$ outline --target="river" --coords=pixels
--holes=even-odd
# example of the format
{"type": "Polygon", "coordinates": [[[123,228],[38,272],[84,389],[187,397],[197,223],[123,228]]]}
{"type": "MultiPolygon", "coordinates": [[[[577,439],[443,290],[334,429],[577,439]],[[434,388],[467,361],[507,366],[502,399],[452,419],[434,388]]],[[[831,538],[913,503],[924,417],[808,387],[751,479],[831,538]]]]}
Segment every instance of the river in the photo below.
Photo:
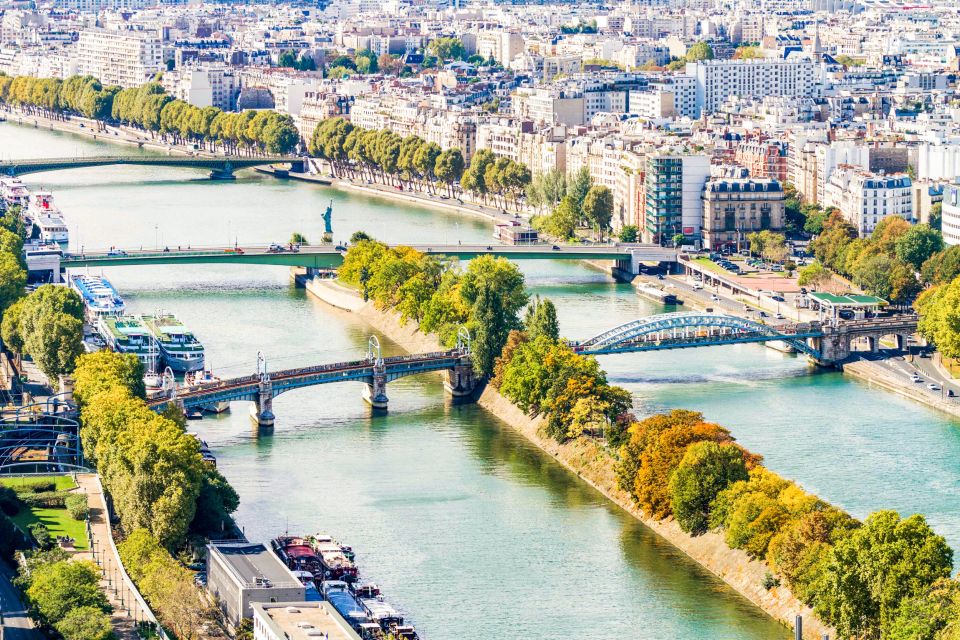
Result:
{"type": "MultiPolygon", "coordinates": [[[[242,496],[238,517],[250,538],[263,541],[283,531],[332,533],[355,547],[363,574],[377,582],[431,640],[478,636],[539,640],[559,638],[787,638],[788,632],[478,407],[450,405],[436,376],[419,376],[389,384],[390,414],[372,417],[355,384],[299,390],[276,398],[276,432],[257,438],[241,402],[226,416],[192,423],[218,455],[219,467],[242,496]]],[[[675,407],[693,408],[729,428],[743,445],[764,455],[768,466],[860,517],[880,507],[922,513],[956,548],[960,542],[960,425],[924,407],[829,372],[812,370],[803,360],[754,345],[602,357],[611,381],[631,389],[640,415],[675,407]]],[[[26,176],[25,183],[52,189],[66,217],[75,248],[284,242],[294,230],[316,239],[322,231],[321,213],[332,198],[336,239],[360,229],[392,241],[487,241],[489,222],[306,184],[280,181],[244,170],[232,184],[212,183],[196,170],[137,167],[109,167],[26,176]]],[[[220,376],[250,373],[261,350],[272,369],[356,357],[365,351],[369,327],[291,287],[285,268],[224,265],[106,270],[134,311],[173,310],[205,343],[209,361],[220,376]]],[[[624,321],[663,310],[585,265],[549,261],[522,265],[532,290],[557,302],[564,335],[582,339],[624,321]]],[[[118,149],[71,135],[0,124],[0,158],[116,153],[118,149]]],[[[384,340],[385,352],[399,351],[384,340]]]]}

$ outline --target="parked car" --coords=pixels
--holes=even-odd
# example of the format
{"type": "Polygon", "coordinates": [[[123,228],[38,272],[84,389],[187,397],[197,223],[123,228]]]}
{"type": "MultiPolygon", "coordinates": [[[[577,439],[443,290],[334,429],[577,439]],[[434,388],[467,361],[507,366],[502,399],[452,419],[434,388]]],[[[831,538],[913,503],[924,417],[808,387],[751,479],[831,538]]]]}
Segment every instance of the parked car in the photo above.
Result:
{"type": "Polygon", "coordinates": [[[775,301],[781,302],[785,302],[785,298],[783,296],[779,295],[773,295],[775,296],[771,296],[771,299],[775,301]]]}
{"type": "Polygon", "coordinates": [[[775,318],[779,320],[781,320],[785,319],[784,315],[782,313],[778,312],[775,314],[775,318]]]}

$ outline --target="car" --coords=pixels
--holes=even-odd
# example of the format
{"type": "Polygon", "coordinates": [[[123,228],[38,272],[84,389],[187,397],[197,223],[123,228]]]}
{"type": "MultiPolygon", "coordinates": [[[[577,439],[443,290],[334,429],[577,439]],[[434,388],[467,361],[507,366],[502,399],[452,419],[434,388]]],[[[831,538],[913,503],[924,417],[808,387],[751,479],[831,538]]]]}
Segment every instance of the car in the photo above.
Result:
{"type": "Polygon", "coordinates": [[[783,296],[779,295],[774,295],[770,297],[772,300],[780,302],[785,302],[785,298],[783,296]]]}
{"type": "Polygon", "coordinates": [[[337,244],[335,248],[336,251],[341,252],[347,251],[347,247],[341,244],[337,244]]]}
{"type": "Polygon", "coordinates": [[[919,383],[922,382],[922,378],[917,374],[915,373],[911,376],[911,380],[915,383],[919,383]]]}
{"type": "Polygon", "coordinates": [[[703,288],[703,284],[699,282],[696,282],[692,285],[694,290],[702,290],[703,288]]]}
{"type": "Polygon", "coordinates": [[[662,274],[658,274],[657,276],[658,280],[663,280],[665,279],[663,275],[662,274]]]}
{"type": "Polygon", "coordinates": [[[120,257],[125,256],[128,254],[124,251],[119,249],[112,249],[108,251],[107,255],[113,257],[120,257]]]}
{"type": "Polygon", "coordinates": [[[781,320],[785,319],[784,315],[782,314],[783,313],[777,312],[774,317],[779,320],[781,320]]]}
{"type": "Polygon", "coordinates": [[[769,317],[769,314],[766,312],[761,310],[760,312],[759,310],[759,315],[761,318],[765,318],[769,317]]]}
{"type": "Polygon", "coordinates": [[[854,317],[854,312],[849,310],[840,310],[838,313],[839,317],[846,320],[852,320],[854,317]]]}
{"type": "Polygon", "coordinates": [[[933,383],[929,383],[927,386],[928,389],[932,391],[939,391],[941,388],[937,385],[933,383]]]}
{"type": "Polygon", "coordinates": [[[808,295],[808,291],[805,287],[801,287],[800,289],[800,293],[804,295],[808,295]]]}
{"type": "Polygon", "coordinates": [[[268,247],[268,252],[273,253],[279,253],[285,251],[285,247],[277,243],[273,243],[268,247]]]}
{"type": "Polygon", "coordinates": [[[552,248],[553,251],[557,251],[561,250],[559,246],[557,245],[553,245],[552,248]]]}
{"type": "Polygon", "coordinates": [[[718,295],[714,294],[711,295],[711,300],[714,301],[719,301],[720,299],[718,295]]]}

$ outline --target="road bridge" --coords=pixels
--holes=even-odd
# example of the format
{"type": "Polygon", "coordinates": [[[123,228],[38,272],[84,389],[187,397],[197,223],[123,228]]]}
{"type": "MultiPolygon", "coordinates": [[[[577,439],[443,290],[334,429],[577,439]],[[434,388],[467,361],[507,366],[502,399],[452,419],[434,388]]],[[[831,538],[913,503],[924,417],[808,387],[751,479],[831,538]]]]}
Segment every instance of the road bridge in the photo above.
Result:
{"type": "Polygon", "coordinates": [[[730,344],[780,341],[807,355],[820,365],[834,365],[851,356],[854,340],[867,339],[869,350],[876,351],[882,336],[893,336],[901,349],[905,347],[907,338],[917,330],[917,315],[905,315],[829,324],[817,322],[800,323],[766,324],[732,315],[696,312],[676,312],[651,316],[620,325],[587,340],[571,344],[577,352],[587,355],[595,355],[715,346],[730,344]]]}
{"type": "MultiPolygon", "coordinates": [[[[60,260],[60,265],[65,268],[186,264],[255,264],[313,268],[332,268],[341,265],[346,249],[343,245],[326,245],[301,246],[293,251],[286,244],[279,249],[268,246],[180,247],[161,250],[117,249],[65,254],[60,260]]],[[[483,255],[501,256],[514,260],[596,260],[613,261],[623,265],[625,269],[638,269],[641,262],[664,262],[676,260],[677,251],[653,245],[625,244],[597,245],[552,245],[548,244],[518,245],[453,244],[436,243],[405,245],[427,254],[466,260],[483,255]]]]}
{"type": "Polygon", "coordinates": [[[101,166],[124,165],[175,167],[196,168],[209,170],[211,179],[233,179],[235,170],[271,164],[289,164],[292,171],[304,171],[304,158],[296,156],[280,156],[212,157],[181,155],[174,156],[100,156],[9,160],[0,161],[0,173],[11,176],[19,176],[34,173],[101,166]]]}
{"type": "Polygon", "coordinates": [[[194,410],[220,402],[245,400],[254,402],[253,416],[261,427],[272,427],[275,419],[272,410],[272,399],[287,391],[310,386],[350,381],[364,382],[362,397],[375,409],[387,409],[386,383],[406,376],[438,371],[445,373],[444,388],[455,397],[465,397],[472,393],[475,387],[468,332],[461,328],[458,338],[458,346],[452,350],[382,358],[378,340],[372,336],[369,341],[367,357],[360,360],[310,366],[271,372],[267,371],[265,359],[258,355],[257,374],[178,388],[168,375],[162,395],[149,401],[149,406],[156,411],[162,411],[172,403],[186,410],[194,410]]]}

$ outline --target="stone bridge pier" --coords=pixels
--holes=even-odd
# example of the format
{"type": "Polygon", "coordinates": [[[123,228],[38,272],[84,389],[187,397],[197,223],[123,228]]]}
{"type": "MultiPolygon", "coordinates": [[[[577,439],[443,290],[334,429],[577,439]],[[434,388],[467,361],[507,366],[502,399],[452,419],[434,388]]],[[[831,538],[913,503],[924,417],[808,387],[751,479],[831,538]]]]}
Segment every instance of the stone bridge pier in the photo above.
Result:
{"type": "Polygon", "coordinates": [[[468,357],[462,358],[453,368],[444,372],[444,389],[455,398],[463,398],[471,396],[476,388],[477,384],[471,359],[468,357]]]}
{"type": "Polygon", "coordinates": [[[373,408],[377,410],[386,410],[388,407],[389,399],[386,393],[387,379],[386,368],[382,361],[374,365],[373,370],[373,375],[365,382],[362,394],[363,399],[373,408]]]}
{"type": "Polygon", "coordinates": [[[272,410],[272,403],[273,397],[272,388],[272,384],[268,376],[264,376],[259,383],[259,389],[253,405],[251,408],[251,416],[260,428],[272,429],[275,422],[275,416],[272,410]]]}
{"type": "Polygon", "coordinates": [[[810,344],[820,352],[821,357],[817,364],[832,366],[850,357],[854,351],[853,346],[857,339],[867,339],[869,351],[874,353],[878,351],[881,339],[887,336],[893,336],[898,350],[906,349],[909,337],[916,331],[916,318],[910,318],[901,320],[845,323],[837,326],[823,325],[823,337],[809,339],[810,344]]]}

